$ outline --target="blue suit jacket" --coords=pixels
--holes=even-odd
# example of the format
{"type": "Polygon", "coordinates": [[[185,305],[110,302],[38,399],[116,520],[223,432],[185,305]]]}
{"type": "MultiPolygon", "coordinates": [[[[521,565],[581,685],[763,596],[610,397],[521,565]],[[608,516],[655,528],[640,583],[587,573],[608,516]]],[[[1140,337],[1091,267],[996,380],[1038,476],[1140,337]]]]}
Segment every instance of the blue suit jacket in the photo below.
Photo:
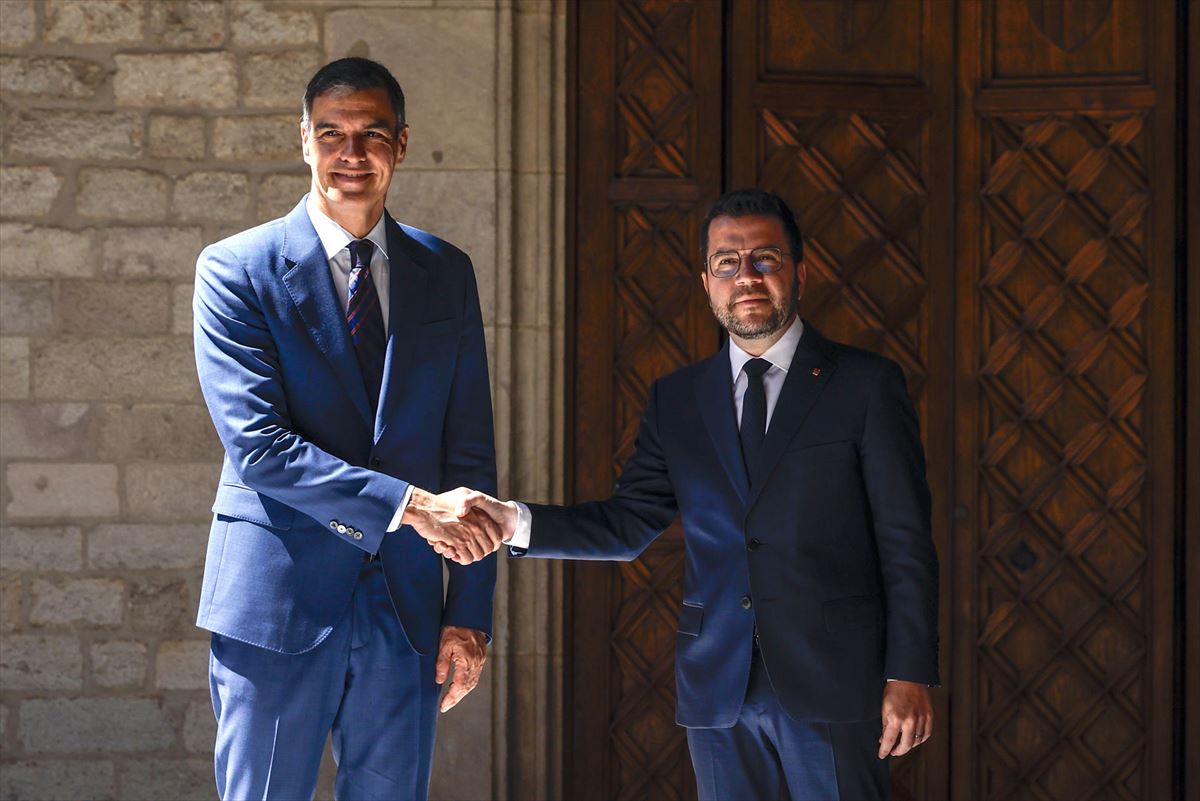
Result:
{"type": "Polygon", "coordinates": [[[533,506],[529,556],[586,559],[634,559],[681,512],[686,546],[683,597],[678,626],[676,664],[678,723],[691,727],[725,727],[736,722],[746,691],[755,625],[770,680],[785,711],[798,720],[847,721],[878,718],[885,677],[937,685],[937,561],[930,534],[930,500],[916,418],[899,367],[883,357],[828,341],[807,323],[771,420],[760,461],[747,473],[741,455],[734,409],[728,343],[718,354],[657,381],[651,389],[636,446],[611,499],[567,507],[533,506]]]}
{"type": "Polygon", "coordinates": [[[493,429],[484,337],[473,267],[465,254],[437,237],[387,219],[390,290],[389,330],[382,392],[374,418],[323,248],[302,202],[287,216],[205,248],[198,261],[194,301],[195,354],[203,393],[226,454],[217,491],[197,623],[205,629],[275,651],[294,654],[313,648],[326,637],[348,607],[365,552],[379,554],[397,614],[415,651],[426,654],[436,648],[441,625],[463,626],[491,633],[495,559],[464,567],[452,564],[443,608],[442,561],[410,527],[384,534],[410,483],[434,492],[462,485],[493,491],[496,483],[493,429]]]}

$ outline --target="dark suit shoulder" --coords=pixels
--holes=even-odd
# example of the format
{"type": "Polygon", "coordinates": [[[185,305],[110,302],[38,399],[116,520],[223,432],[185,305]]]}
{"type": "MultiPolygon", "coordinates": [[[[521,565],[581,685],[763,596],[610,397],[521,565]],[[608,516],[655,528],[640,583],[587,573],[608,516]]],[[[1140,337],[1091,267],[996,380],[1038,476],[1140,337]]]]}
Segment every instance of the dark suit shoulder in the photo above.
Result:
{"type": "Polygon", "coordinates": [[[837,362],[839,374],[845,377],[856,377],[873,383],[888,372],[903,374],[900,365],[892,359],[876,352],[827,339],[825,344],[831,357],[837,362]]]}
{"type": "Polygon", "coordinates": [[[395,221],[403,233],[418,246],[437,258],[453,262],[461,260],[469,260],[469,255],[459,247],[440,237],[427,231],[402,223],[395,221]]]}

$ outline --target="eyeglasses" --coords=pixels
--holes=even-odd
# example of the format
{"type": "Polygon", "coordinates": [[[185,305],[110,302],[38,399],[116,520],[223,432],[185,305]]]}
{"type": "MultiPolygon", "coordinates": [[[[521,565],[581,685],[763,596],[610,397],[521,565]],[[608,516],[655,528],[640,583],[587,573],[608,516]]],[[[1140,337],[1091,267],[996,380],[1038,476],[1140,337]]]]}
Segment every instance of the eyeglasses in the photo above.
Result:
{"type": "Polygon", "coordinates": [[[709,256],[706,262],[707,269],[715,278],[728,278],[736,276],[740,270],[742,254],[748,254],[751,265],[761,274],[766,274],[776,272],[782,268],[784,254],[780,247],[769,246],[751,249],[720,251],[709,256]]]}

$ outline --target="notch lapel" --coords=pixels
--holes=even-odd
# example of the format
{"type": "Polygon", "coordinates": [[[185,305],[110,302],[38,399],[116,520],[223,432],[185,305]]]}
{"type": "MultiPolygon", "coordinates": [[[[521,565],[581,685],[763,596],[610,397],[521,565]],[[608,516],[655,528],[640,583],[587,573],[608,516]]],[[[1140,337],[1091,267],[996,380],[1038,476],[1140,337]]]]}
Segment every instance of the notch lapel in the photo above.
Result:
{"type": "Polygon", "coordinates": [[[371,419],[370,407],[363,379],[353,348],[343,310],[338,298],[324,250],[308,216],[304,198],[285,220],[285,231],[282,255],[288,268],[282,279],[300,316],[314,341],[329,361],[341,385],[350,397],[356,410],[369,426],[371,419]]]}
{"type": "Polygon", "coordinates": [[[724,346],[698,375],[695,387],[699,409],[720,461],[743,504],[747,502],[750,491],[748,479],[742,459],[733,398],[733,388],[729,355],[728,339],[724,346]]]}
{"type": "Polygon", "coordinates": [[[374,428],[374,441],[378,442],[389,422],[394,419],[395,411],[404,393],[404,377],[412,357],[425,300],[428,278],[428,267],[421,261],[428,258],[418,243],[405,233],[398,223],[385,210],[389,266],[389,316],[388,337],[379,409],[374,428]]]}

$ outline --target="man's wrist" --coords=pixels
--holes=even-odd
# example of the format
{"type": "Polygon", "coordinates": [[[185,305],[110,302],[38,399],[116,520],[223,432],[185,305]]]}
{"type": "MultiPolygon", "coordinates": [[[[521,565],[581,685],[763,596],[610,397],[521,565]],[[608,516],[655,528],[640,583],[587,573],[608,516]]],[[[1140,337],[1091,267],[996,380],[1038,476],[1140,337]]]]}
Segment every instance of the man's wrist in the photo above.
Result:
{"type": "Polygon", "coordinates": [[[402,524],[407,525],[416,525],[425,519],[432,507],[435,496],[418,487],[413,487],[412,492],[402,518],[402,524]]]}

